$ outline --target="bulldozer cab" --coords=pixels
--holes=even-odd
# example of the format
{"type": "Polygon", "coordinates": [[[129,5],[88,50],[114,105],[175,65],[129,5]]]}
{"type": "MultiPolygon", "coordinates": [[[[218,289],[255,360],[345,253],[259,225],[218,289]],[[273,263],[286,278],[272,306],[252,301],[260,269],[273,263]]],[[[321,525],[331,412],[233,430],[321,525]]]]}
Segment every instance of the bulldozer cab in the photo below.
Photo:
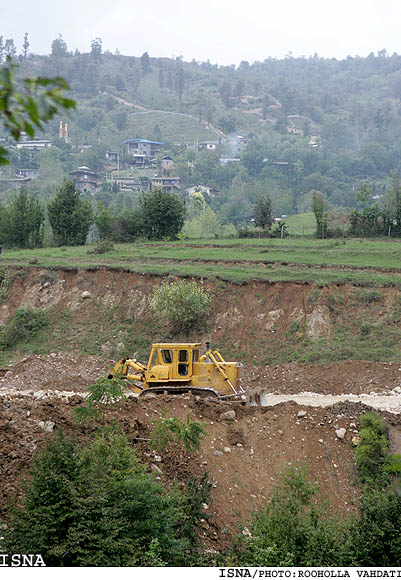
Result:
{"type": "Polygon", "coordinates": [[[152,376],[152,380],[157,380],[157,375],[161,380],[162,378],[172,381],[186,381],[190,380],[193,374],[193,364],[199,361],[200,353],[201,343],[160,343],[153,344],[147,367],[148,371],[152,376]]]}

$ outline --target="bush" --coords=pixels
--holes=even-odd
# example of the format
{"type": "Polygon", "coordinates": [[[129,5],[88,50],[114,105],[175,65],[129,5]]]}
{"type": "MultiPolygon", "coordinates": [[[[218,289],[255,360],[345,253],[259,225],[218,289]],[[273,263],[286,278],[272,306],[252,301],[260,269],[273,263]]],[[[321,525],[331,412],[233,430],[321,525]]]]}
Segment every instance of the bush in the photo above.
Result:
{"type": "Polygon", "coordinates": [[[201,422],[191,420],[190,416],[187,414],[186,423],[175,417],[167,418],[164,413],[160,420],[152,420],[155,425],[154,429],[151,435],[151,446],[157,450],[162,451],[172,442],[184,445],[187,452],[199,449],[201,441],[206,432],[201,422]]]}
{"type": "Polygon", "coordinates": [[[193,329],[200,330],[204,328],[212,307],[213,298],[209,291],[204,288],[202,283],[198,284],[194,281],[190,282],[186,281],[170,282],[166,281],[154,289],[149,304],[151,309],[160,320],[169,324],[173,332],[183,332],[187,333],[193,329]]]}
{"type": "Polygon", "coordinates": [[[341,566],[345,560],[346,540],[347,527],[335,518],[328,515],[327,510],[316,504],[315,499],[318,487],[310,481],[305,468],[301,465],[286,469],[282,474],[279,484],[274,489],[272,498],[266,508],[259,511],[253,518],[250,528],[250,536],[244,540],[244,550],[238,553],[236,565],[243,566],[341,566]]]}
{"type": "Polygon", "coordinates": [[[49,325],[49,319],[47,315],[43,310],[20,307],[14,311],[13,315],[9,322],[5,327],[0,338],[0,345],[4,348],[10,348],[15,346],[20,342],[28,340],[34,336],[43,328],[49,325]]]}
{"type": "Polygon", "coordinates": [[[98,242],[92,250],[88,250],[88,255],[95,254],[102,254],[107,253],[113,251],[115,249],[112,241],[108,240],[103,240],[99,242],[98,242]]]}
{"type": "Polygon", "coordinates": [[[355,460],[358,467],[360,478],[362,482],[374,482],[379,484],[382,481],[384,473],[384,467],[388,450],[387,427],[382,418],[377,413],[371,412],[361,416],[361,424],[362,428],[359,433],[361,440],[355,451],[355,460]]]}

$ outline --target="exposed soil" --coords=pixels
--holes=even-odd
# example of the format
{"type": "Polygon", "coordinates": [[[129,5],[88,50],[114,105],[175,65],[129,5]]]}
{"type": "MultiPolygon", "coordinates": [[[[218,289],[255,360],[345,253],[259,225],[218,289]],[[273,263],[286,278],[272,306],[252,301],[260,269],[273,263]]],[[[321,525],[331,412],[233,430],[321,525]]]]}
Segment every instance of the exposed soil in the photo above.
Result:
{"type": "MultiPolygon", "coordinates": [[[[305,284],[268,284],[252,282],[244,286],[219,286],[208,283],[216,298],[212,326],[207,334],[186,338],[225,344],[241,355],[243,384],[251,398],[268,406],[220,404],[186,395],[140,399],[130,398],[115,415],[145,462],[157,466],[156,474],[167,487],[175,477],[182,483],[207,471],[213,486],[208,512],[211,520],[203,523],[202,533],[209,548],[222,549],[230,535],[247,524],[254,508],[267,501],[283,467],[301,460],[306,463],[335,510],[345,514],[356,509],[359,495],[358,481],[353,457],[352,440],[358,433],[360,414],[375,405],[390,426],[390,444],[393,452],[401,453],[401,362],[344,361],[325,365],[284,364],[277,366],[255,366],[264,347],[260,340],[279,345],[296,321],[312,339],[329,335],[338,317],[347,315],[344,304],[360,290],[342,286],[342,304],[334,309],[328,297],[339,288],[321,289],[305,284]],[[164,412],[185,419],[187,413],[206,424],[207,433],[200,452],[188,455],[177,448],[160,455],[151,450],[146,441],[152,427],[152,420],[164,412]],[[236,418],[231,423],[219,416],[230,407],[236,410],[236,418]],[[305,397],[292,401],[279,402],[278,397],[305,397]],[[335,432],[341,428],[346,429],[343,439],[335,432]],[[342,395],[336,403],[329,397],[342,395]]],[[[113,355],[99,348],[99,356],[83,356],[78,349],[94,327],[100,339],[109,327],[116,330],[109,340],[117,352],[128,339],[119,325],[128,320],[131,333],[138,332],[139,325],[149,326],[151,322],[146,300],[158,278],[104,270],[89,272],[48,271],[32,269],[14,276],[6,302],[0,306],[0,324],[6,323],[14,309],[22,305],[46,309],[59,319],[68,309],[69,317],[57,344],[65,343],[65,349],[53,345],[53,351],[45,355],[30,355],[0,371],[0,510],[4,510],[8,500],[22,490],[22,480],[36,452],[58,428],[84,439],[88,434],[73,423],[70,410],[81,403],[88,386],[111,369],[113,355]]],[[[394,289],[383,289],[379,304],[353,305],[352,315],[363,314],[363,307],[380,318],[387,309],[391,310],[396,296],[394,289]]],[[[158,327],[151,339],[157,341],[166,337],[158,327]]]]}

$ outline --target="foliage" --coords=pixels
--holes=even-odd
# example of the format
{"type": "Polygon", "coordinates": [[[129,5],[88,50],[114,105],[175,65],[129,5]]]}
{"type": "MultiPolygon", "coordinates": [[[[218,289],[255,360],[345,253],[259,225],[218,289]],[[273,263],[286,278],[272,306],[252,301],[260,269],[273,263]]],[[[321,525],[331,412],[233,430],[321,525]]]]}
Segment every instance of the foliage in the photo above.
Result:
{"type": "Polygon", "coordinates": [[[160,240],[166,237],[172,240],[176,239],[176,235],[183,227],[185,215],[185,205],[176,194],[170,194],[157,189],[144,195],[141,201],[140,210],[142,221],[142,231],[143,235],[150,239],[160,240]]]}
{"type": "Polygon", "coordinates": [[[327,237],[327,229],[328,207],[327,201],[324,195],[318,191],[314,191],[312,195],[311,208],[315,216],[316,222],[316,237],[321,238],[327,237]]]}
{"type": "Polygon", "coordinates": [[[83,448],[59,433],[35,459],[22,504],[10,509],[10,516],[2,547],[10,553],[40,553],[48,566],[142,566],[157,565],[184,566],[192,548],[187,537],[180,531],[183,512],[182,498],[176,493],[167,494],[139,462],[126,437],[115,429],[105,428],[97,432],[83,448]]]}
{"type": "Polygon", "coordinates": [[[353,555],[350,565],[368,567],[382,567],[399,566],[401,555],[401,495],[390,488],[381,489],[368,486],[363,490],[359,506],[359,514],[350,531],[353,547],[353,555]]]}
{"type": "Polygon", "coordinates": [[[213,236],[224,236],[235,235],[235,228],[231,225],[223,225],[216,214],[210,206],[205,206],[205,208],[200,210],[198,214],[194,216],[191,220],[185,222],[184,231],[188,236],[195,238],[207,238],[213,236]]]}
{"type": "Polygon", "coordinates": [[[15,199],[0,212],[0,241],[4,247],[32,248],[41,246],[43,241],[44,225],[45,216],[39,200],[33,198],[22,188],[15,199]]]}
{"type": "Polygon", "coordinates": [[[11,274],[9,270],[3,267],[1,268],[0,269],[0,302],[4,300],[6,298],[9,287],[11,274]]]}
{"type": "Polygon", "coordinates": [[[105,239],[97,243],[93,249],[87,251],[91,255],[104,254],[115,250],[113,243],[109,240],[105,239]]]}
{"type": "Polygon", "coordinates": [[[360,417],[362,427],[359,433],[361,440],[355,450],[355,460],[358,467],[360,478],[362,482],[374,483],[380,485],[385,477],[384,470],[385,461],[388,450],[388,439],[387,437],[388,429],[382,418],[377,413],[371,412],[363,415],[360,417]]]}
{"type": "Polygon", "coordinates": [[[85,244],[90,225],[93,223],[93,214],[90,202],[80,199],[80,193],[75,187],[74,182],[66,182],[57,189],[56,197],[48,205],[48,211],[49,221],[58,245],[81,245],[85,244]]]}
{"type": "Polygon", "coordinates": [[[173,332],[177,333],[182,332],[187,333],[193,329],[201,330],[205,326],[212,307],[213,298],[209,291],[203,287],[203,283],[197,283],[194,281],[187,281],[183,280],[175,282],[169,282],[167,279],[154,289],[149,301],[149,305],[151,309],[160,320],[169,323],[173,332]]]}
{"type": "MultiPolygon", "coordinates": [[[[8,57],[6,64],[0,68],[0,116],[6,129],[17,142],[20,138],[23,131],[33,138],[36,128],[43,130],[43,124],[54,118],[55,114],[62,110],[67,110],[75,107],[75,101],[63,97],[63,92],[69,89],[68,83],[61,77],[51,79],[42,77],[34,78],[26,78],[22,81],[23,92],[16,92],[14,77],[17,66],[8,57]]],[[[9,163],[6,149],[0,146],[0,165],[9,163]]]]}
{"type": "Polygon", "coordinates": [[[202,423],[197,421],[193,421],[188,413],[185,423],[176,417],[167,418],[164,411],[160,420],[152,420],[155,426],[152,432],[150,441],[151,447],[161,451],[165,450],[170,443],[183,444],[187,452],[190,452],[199,449],[201,441],[206,432],[202,423]]]}
{"type": "Polygon", "coordinates": [[[50,321],[46,312],[39,309],[33,309],[25,307],[21,307],[15,310],[10,320],[3,329],[0,336],[0,344],[2,348],[12,348],[21,342],[29,339],[36,335],[41,329],[49,325],[50,321]]]}
{"type": "Polygon", "coordinates": [[[88,388],[89,393],[86,398],[86,405],[73,409],[72,414],[76,421],[81,424],[90,423],[99,420],[104,424],[107,410],[120,407],[122,401],[128,399],[124,392],[127,388],[127,383],[119,376],[114,376],[111,378],[105,377],[100,379],[88,388]]]}
{"type": "Polygon", "coordinates": [[[242,550],[238,553],[236,565],[243,566],[341,566],[346,557],[346,527],[335,518],[328,515],[326,509],[320,504],[314,502],[318,487],[309,480],[306,468],[300,465],[296,467],[291,467],[283,471],[279,483],[274,489],[272,498],[266,508],[258,510],[251,523],[250,535],[242,540],[242,550]]]}
{"type": "Polygon", "coordinates": [[[272,216],[272,205],[270,197],[266,196],[258,196],[254,209],[254,220],[255,226],[263,228],[263,229],[271,227],[273,221],[272,216]]]}

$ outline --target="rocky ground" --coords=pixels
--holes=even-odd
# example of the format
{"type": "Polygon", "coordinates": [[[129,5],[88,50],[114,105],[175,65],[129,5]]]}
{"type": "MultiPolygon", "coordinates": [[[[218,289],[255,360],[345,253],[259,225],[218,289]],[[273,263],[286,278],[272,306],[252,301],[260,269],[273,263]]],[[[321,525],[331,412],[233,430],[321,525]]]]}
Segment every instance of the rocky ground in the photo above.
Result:
{"type": "MultiPolygon", "coordinates": [[[[338,364],[306,367],[294,364],[261,368],[243,367],[244,385],[264,395],[265,406],[221,404],[187,395],[129,399],[115,415],[150,469],[168,486],[174,478],[184,482],[189,477],[198,477],[206,470],[213,485],[210,505],[206,507],[211,515],[202,532],[210,547],[223,547],[230,534],[236,533],[238,528],[246,525],[253,510],[268,500],[282,468],[300,461],[305,462],[334,509],[346,514],[356,508],[359,492],[353,456],[352,441],[358,434],[360,414],[367,410],[376,393],[384,397],[399,397],[399,364],[347,362],[338,364]],[[184,419],[187,414],[205,424],[207,433],[199,453],[188,455],[176,449],[160,454],[153,451],[146,441],[152,428],[152,419],[159,418],[163,412],[184,419]],[[274,396],[292,396],[305,390],[321,398],[322,405],[308,406],[289,401],[272,405],[274,396]],[[322,403],[329,394],[350,394],[341,402],[327,406],[322,403]],[[353,401],[352,395],[366,395],[365,404],[353,401]],[[231,420],[223,413],[234,409],[235,415],[231,420]]],[[[77,427],[71,417],[71,410],[82,403],[85,389],[107,370],[108,365],[93,357],[85,358],[65,353],[55,352],[45,356],[30,356],[5,372],[0,380],[0,502],[3,509],[10,498],[21,493],[22,479],[35,453],[58,428],[85,438],[85,432],[77,427]]],[[[401,413],[383,413],[389,425],[393,452],[401,452],[401,413]]]]}

